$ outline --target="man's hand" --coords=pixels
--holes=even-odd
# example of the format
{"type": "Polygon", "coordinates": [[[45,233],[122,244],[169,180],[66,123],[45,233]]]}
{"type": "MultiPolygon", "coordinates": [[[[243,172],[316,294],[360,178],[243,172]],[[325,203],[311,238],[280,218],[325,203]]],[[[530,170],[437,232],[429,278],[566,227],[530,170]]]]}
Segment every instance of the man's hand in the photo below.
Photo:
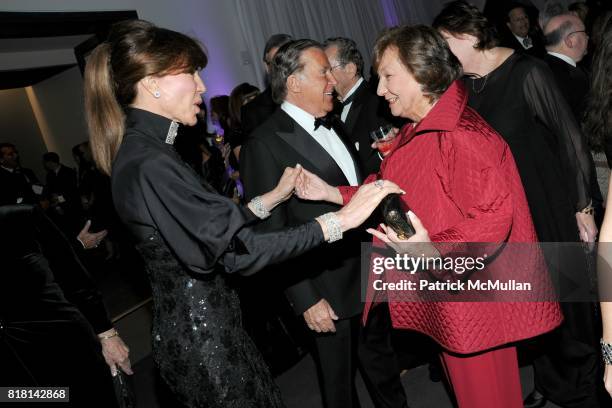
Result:
{"type": "Polygon", "coordinates": [[[309,308],[303,315],[307,324],[310,329],[319,333],[331,332],[335,332],[335,325],[333,321],[338,319],[338,317],[325,299],[321,299],[319,302],[309,308]]]}
{"type": "Polygon", "coordinates": [[[98,247],[101,241],[105,238],[107,234],[107,230],[103,230],[96,233],[88,232],[92,221],[88,220],[83,228],[79,233],[76,239],[82,244],[84,249],[90,249],[98,247]]]}

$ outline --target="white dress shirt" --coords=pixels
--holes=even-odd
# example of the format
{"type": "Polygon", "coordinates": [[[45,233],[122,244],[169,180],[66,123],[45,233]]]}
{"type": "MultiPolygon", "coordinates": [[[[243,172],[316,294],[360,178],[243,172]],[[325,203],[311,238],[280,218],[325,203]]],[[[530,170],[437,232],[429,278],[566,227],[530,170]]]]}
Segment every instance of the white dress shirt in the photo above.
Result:
{"type": "Polygon", "coordinates": [[[287,113],[300,126],[329,154],[339,167],[347,179],[351,186],[357,186],[358,182],[355,168],[355,164],[348,150],[333,129],[327,129],[321,125],[315,132],[314,127],[315,117],[292,103],[285,101],[281,104],[281,109],[287,113]]]}
{"type": "MultiPolygon", "coordinates": [[[[348,92],[341,102],[348,99],[356,90],[361,84],[364,80],[361,76],[359,79],[354,85],[348,92]]],[[[344,123],[352,105],[352,100],[351,102],[344,106],[343,107],[341,114],[341,121],[344,123]]]]}
{"type": "Polygon", "coordinates": [[[529,49],[533,47],[533,43],[530,38],[528,37],[521,37],[513,33],[512,33],[519,42],[524,49],[529,49]],[[525,42],[523,42],[527,39],[529,39],[530,40],[530,44],[527,48],[525,45],[525,42]]]}
{"type": "Polygon", "coordinates": [[[558,58],[573,66],[574,67],[576,67],[576,62],[570,57],[564,54],[556,53],[557,52],[548,51],[548,55],[549,54],[558,58]]]}

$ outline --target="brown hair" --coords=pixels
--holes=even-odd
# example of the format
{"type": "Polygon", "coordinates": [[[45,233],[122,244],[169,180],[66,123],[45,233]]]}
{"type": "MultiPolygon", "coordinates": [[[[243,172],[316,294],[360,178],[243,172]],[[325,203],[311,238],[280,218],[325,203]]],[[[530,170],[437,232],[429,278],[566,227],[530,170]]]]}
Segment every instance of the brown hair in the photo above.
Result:
{"type": "Polygon", "coordinates": [[[432,102],[436,101],[448,88],[452,83],[462,75],[462,68],[460,62],[451,51],[447,43],[435,29],[422,25],[404,26],[396,27],[383,31],[377,40],[374,49],[375,69],[377,69],[385,50],[396,47],[401,62],[421,86],[423,93],[432,102]]]}
{"type": "Polygon", "coordinates": [[[110,176],[113,160],[122,142],[124,130],[124,111],[133,101],[136,96],[138,81],[147,76],[194,72],[205,67],[207,63],[207,57],[199,44],[193,39],[181,33],[161,28],[142,20],[131,20],[116,23],[112,28],[107,41],[98,46],[88,59],[85,71],[84,91],[85,97],[85,111],[93,157],[100,170],[110,176]]]}
{"type": "Polygon", "coordinates": [[[468,34],[474,36],[478,41],[474,48],[478,50],[486,50],[491,49],[497,46],[499,42],[497,29],[477,7],[462,0],[457,0],[446,4],[438,15],[434,19],[432,26],[438,30],[442,30],[454,35],[468,34]]]}

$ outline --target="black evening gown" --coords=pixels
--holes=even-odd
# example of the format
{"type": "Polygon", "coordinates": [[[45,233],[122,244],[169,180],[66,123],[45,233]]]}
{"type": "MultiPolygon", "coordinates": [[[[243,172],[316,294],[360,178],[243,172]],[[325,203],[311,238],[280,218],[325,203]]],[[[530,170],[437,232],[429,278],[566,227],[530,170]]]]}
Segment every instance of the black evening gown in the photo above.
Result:
{"type": "Polygon", "coordinates": [[[112,193],[117,212],[136,239],[138,251],[142,254],[151,283],[154,301],[153,338],[153,353],[161,376],[182,403],[189,407],[214,408],[283,407],[281,396],[260,354],[242,327],[239,300],[234,290],[226,281],[228,273],[252,274],[265,266],[305,252],[323,242],[323,234],[316,221],[274,233],[254,233],[250,224],[258,221],[248,209],[240,207],[201,183],[195,172],[181,160],[172,145],[176,132],[176,122],[140,109],[128,109],[125,136],[112,168],[112,193]]]}
{"type": "MultiPolygon", "coordinates": [[[[570,108],[556,84],[553,74],[545,63],[522,53],[514,53],[501,65],[483,78],[464,77],[464,81],[470,92],[469,103],[508,143],[520,174],[537,234],[540,242],[575,242],[580,239],[574,213],[588,205],[591,200],[590,190],[591,165],[587,145],[570,108]]],[[[601,389],[601,377],[598,373],[599,360],[597,348],[600,331],[595,305],[587,302],[578,303],[562,302],[561,306],[565,317],[565,323],[551,335],[545,346],[546,353],[534,361],[537,389],[559,405],[578,408],[597,407],[596,396],[601,389]]],[[[583,249],[578,247],[565,247],[548,260],[549,265],[573,270],[573,278],[580,276],[586,281],[582,284],[588,288],[587,260],[583,249]]]]}

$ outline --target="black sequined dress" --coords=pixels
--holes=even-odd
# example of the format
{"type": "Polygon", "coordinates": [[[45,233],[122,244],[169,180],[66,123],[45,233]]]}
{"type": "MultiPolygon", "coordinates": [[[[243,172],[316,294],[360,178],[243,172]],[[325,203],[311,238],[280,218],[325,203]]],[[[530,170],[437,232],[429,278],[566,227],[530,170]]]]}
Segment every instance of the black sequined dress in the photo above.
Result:
{"type": "Polygon", "coordinates": [[[249,225],[257,221],[248,209],[240,207],[201,184],[195,172],[179,158],[172,145],[177,125],[165,118],[143,110],[131,109],[127,113],[125,136],[113,166],[112,182],[113,198],[117,212],[137,240],[137,247],[144,259],[151,282],[154,302],[153,339],[154,358],[164,379],[181,403],[189,407],[248,408],[252,407],[271,408],[283,406],[280,394],[260,354],[242,327],[238,297],[227,281],[228,273],[252,274],[265,266],[305,252],[323,241],[322,231],[316,222],[273,233],[254,233],[249,225]]]}

